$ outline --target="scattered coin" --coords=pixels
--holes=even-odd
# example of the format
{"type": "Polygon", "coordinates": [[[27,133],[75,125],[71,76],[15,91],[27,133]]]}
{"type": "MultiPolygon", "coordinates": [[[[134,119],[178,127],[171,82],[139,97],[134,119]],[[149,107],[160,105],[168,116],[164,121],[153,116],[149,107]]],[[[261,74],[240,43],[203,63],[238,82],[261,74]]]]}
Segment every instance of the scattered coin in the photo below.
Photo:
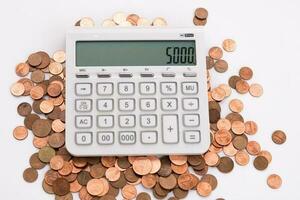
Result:
{"type": "Polygon", "coordinates": [[[19,63],[16,67],[15,72],[16,70],[16,74],[20,77],[25,77],[29,72],[30,66],[26,63],[19,63]]]}
{"type": "Polygon", "coordinates": [[[70,185],[68,181],[63,178],[57,178],[53,183],[52,188],[53,186],[53,191],[56,195],[63,196],[69,193],[70,191],[70,185]]]}
{"type": "Polygon", "coordinates": [[[221,48],[217,47],[214,47],[210,48],[209,52],[209,56],[214,59],[219,60],[223,57],[223,52],[221,48]]]}
{"type": "Polygon", "coordinates": [[[223,49],[228,52],[232,52],[236,50],[236,42],[232,39],[227,39],[223,41],[223,49]]]}
{"type": "Polygon", "coordinates": [[[239,80],[240,80],[242,79],[238,76],[233,76],[229,78],[228,83],[231,88],[236,89],[236,85],[239,80]]]}
{"type": "Polygon", "coordinates": [[[37,180],[38,177],[38,173],[36,169],[32,168],[26,168],[28,169],[24,170],[23,175],[24,180],[27,182],[31,183],[37,180]]]}
{"type": "Polygon", "coordinates": [[[224,173],[228,173],[232,171],[234,167],[234,163],[231,158],[227,157],[221,157],[220,160],[219,165],[217,167],[220,172],[224,173]]]}
{"type": "Polygon", "coordinates": [[[245,94],[248,93],[250,87],[248,83],[244,80],[240,80],[236,82],[236,91],[241,94],[245,94]]]}
{"type": "Polygon", "coordinates": [[[152,169],[152,164],[150,160],[148,158],[144,157],[142,159],[142,157],[138,159],[133,162],[133,169],[137,174],[141,175],[145,175],[150,173],[152,169]]]}
{"type": "Polygon", "coordinates": [[[263,156],[257,156],[254,160],[254,166],[256,169],[261,171],[266,169],[268,166],[268,160],[263,156]]]}
{"type": "Polygon", "coordinates": [[[200,196],[205,197],[209,196],[211,193],[212,192],[212,188],[210,184],[206,182],[199,182],[197,186],[197,191],[200,196]]]}
{"type": "Polygon", "coordinates": [[[283,144],[286,142],[286,135],[283,131],[279,130],[277,130],[273,132],[272,137],[272,141],[276,144],[280,144],[278,145],[283,144]]]}
{"type": "Polygon", "coordinates": [[[33,67],[35,67],[41,64],[42,62],[42,56],[41,58],[40,54],[36,53],[31,54],[28,58],[28,63],[33,67]]]}
{"type": "Polygon", "coordinates": [[[250,141],[249,143],[248,141],[247,148],[246,146],[247,152],[251,155],[258,155],[260,153],[261,149],[260,144],[255,141],[250,141]]]}
{"type": "Polygon", "coordinates": [[[39,158],[42,162],[47,163],[49,163],[52,157],[54,157],[56,153],[54,149],[50,147],[48,147],[46,146],[39,150],[39,158]]]}
{"type": "Polygon", "coordinates": [[[134,199],[137,195],[137,191],[135,187],[136,186],[131,185],[127,185],[123,187],[122,190],[122,196],[126,199],[130,200],[134,199]]]}
{"type": "Polygon", "coordinates": [[[18,140],[25,140],[23,139],[27,138],[28,134],[28,131],[26,127],[22,126],[19,126],[15,128],[13,132],[13,136],[18,140]]]}
{"type": "Polygon", "coordinates": [[[267,179],[267,183],[270,188],[274,189],[278,189],[280,188],[282,184],[282,180],[280,176],[276,174],[271,174],[267,179]]]}
{"type": "Polygon", "coordinates": [[[243,166],[247,165],[248,164],[250,159],[249,154],[245,151],[241,150],[243,151],[238,151],[235,156],[235,160],[238,165],[243,166]]]}
{"type": "Polygon", "coordinates": [[[26,102],[22,102],[24,103],[19,104],[17,110],[18,114],[21,116],[25,117],[31,113],[32,112],[32,108],[30,104],[26,102]]]}
{"type": "Polygon", "coordinates": [[[263,89],[261,85],[259,84],[251,84],[249,89],[249,93],[254,97],[258,97],[262,96],[263,92],[263,89]]]}
{"type": "Polygon", "coordinates": [[[257,124],[253,121],[248,121],[246,122],[245,123],[245,133],[249,135],[253,135],[257,133],[258,129],[257,124]]]}
{"type": "Polygon", "coordinates": [[[141,192],[143,193],[139,193],[136,198],[136,200],[151,200],[151,199],[150,195],[145,192],[141,192]]]}
{"type": "Polygon", "coordinates": [[[79,23],[80,27],[86,27],[84,28],[89,27],[94,27],[95,25],[95,23],[93,19],[89,17],[85,17],[81,19],[79,23]]]}
{"type": "Polygon", "coordinates": [[[217,72],[222,73],[226,72],[228,69],[228,64],[225,60],[219,59],[221,60],[217,60],[214,65],[214,68],[217,72]]]}
{"type": "Polygon", "coordinates": [[[247,67],[242,67],[239,72],[239,76],[243,79],[246,80],[250,80],[253,76],[253,72],[251,68],[247,67]]]}
{"type": "Polygon", "coordinates": [[[16,83],[15,83],[11,86],[10,90],[12,95],[17,96],[22,96],[24,94],[25,90],[25,88],[23,84],[18,82],[16,83]]]}
{"type": "Polygon", "coordinates": [[[232,112],[236,112],[238,113],[242,112],[242,111],[244,107],[244,105],[242,101],[238,99],[234,99],[230,101],[229,106],[229,107],[232,112]]]}
{"type": "Polygon", "coordinates": [[[272,160],[272,156],[270,152],[265,150],[263,150],[257,155],[265,157],[268,161],[269,165],[270,164],[272,160]]]}

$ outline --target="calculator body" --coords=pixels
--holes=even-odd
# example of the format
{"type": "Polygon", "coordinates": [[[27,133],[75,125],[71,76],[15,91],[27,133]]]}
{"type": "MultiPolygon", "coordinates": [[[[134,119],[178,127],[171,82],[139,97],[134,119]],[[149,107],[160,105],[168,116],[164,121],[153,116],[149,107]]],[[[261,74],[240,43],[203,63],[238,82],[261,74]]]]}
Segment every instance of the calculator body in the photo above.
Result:
{"type": "Polygon", "coordinates": [[[69,152],[76,156],[145,155],[161,155],[182,154],[187,155],[200,154],[206,152],[210,144],[209,118],[208,111],[204,37],[203,30],[198,28],[127,28],[94,28],[88,29],[76,28],[67,33],[66,44],[67,59],[66,69],[66,146],[69,152]]]}

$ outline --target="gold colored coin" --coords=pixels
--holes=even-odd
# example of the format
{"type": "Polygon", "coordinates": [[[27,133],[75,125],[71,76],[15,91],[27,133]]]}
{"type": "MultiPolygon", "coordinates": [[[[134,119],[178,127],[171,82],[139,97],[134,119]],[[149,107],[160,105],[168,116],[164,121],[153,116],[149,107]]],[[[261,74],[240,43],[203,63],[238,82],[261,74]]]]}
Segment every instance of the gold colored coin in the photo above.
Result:
{"type": "Polygon", "coordinates": [[[237,46],[235,41],[232,39],[227,39],[223,41],[223,49],[228,52],[232,52],[236,50],[236,46],[237,46]]]}
{"type": "Polygon", "coordinates": [[[64,63],[66,60],[66,55],[65,51],[61,50],[57,51],[53,54],[53,60],[58,63],[64,63]]]}
{"type": "Polygon", "coordinates": [[[153,22],[153,26],[155,26],[162,27],[167,26],[167,22],[164,18],[160,17],[158,17],[154,19],[153,22]]]}
{"type": "Polygon", "coordinates": [[[223,52],[221,48],[217,47],[212,47],[209,51],[209,56],[214,59],[219,60],[223,57],[223,52]]]}
{"type": "Polygon", "coordinates": [[[258,97],[262,96],[263,92],[263,87],[259,84],[251,84],[249,89],[249,93],[254,97],[258,97]]]}
{"type": "Polygon", "coordinates": [[[244,105],[242,101],[238,99],[234,99],[230,101],[229,106],[229,107],[232,112],[236,112],[238,113],[242,112],[242,111],[244,107],[244,105]]]}
{"type": "Polygon", "coordinates": [[[84,28],[94,27],[95,25],[95,23],[93,19],[89,17],[85,17],[81,19],[79,23],[80,27],[86,27],[84,28]]]}
{"type": "Polygon", "coordinates": [[[11,86],[10,90],[12,95],[17,96],[22,96],[24,94],[25,90],[25,88],[23,84],[18,82],[16,83],[15,83],[11,86]]]}

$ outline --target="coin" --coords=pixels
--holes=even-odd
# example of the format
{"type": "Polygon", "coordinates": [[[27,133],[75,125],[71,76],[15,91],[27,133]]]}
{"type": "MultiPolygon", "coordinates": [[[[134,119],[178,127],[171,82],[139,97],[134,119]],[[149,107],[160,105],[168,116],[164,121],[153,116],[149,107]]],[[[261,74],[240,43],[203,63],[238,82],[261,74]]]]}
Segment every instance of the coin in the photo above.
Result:
{"type": "Polygon", "coordinates": [[[232,136],[229,131],[228,131],[224,129],[220,129],[222,130],[218,130],[215,135],[215,139],[218,144],[223,145],[227,145],[231,142],[232,138],[232,136]]]}
{"type": "Polygon", "coordinates": [[[232,52],[236,50],[236,42],[232,39],[226,39],[224,40],[222,45],[224,50],[228,52],[232,52]]]}
{"type": "Polygon", "coordinates": [[[231,90],[230,86],[226,84],[219,84],[221,85],[217,86],[225,91],[225,97],[229,97],[230,96],[232,91],[231,90]]]}
{"type": "Polygon", "coordinates": [[[217,178],[213,175],[211,174],[207,174],[203,176],[200,181],[202,182],[206,182],[210,184],[212,188],[212,190],[215,190],[218,184],[217,178]]]}
{"type": "Polygon", "coordinates": [[[44,72],[43,72],[40,70],[35,70],[35,71],[31,73],[31,80],[35,83],[40,83],[45,80],[45,76],[44,72]]]}
{"type": "Polygon", "coordinates": [[[177,185],[177,177],[176,179],[175,175],[172,174],[166,177],[159,177],[159,180],[158,180],[161,187],[165,189],[170,190],[174,189],[177,185]]]}
{"type": "Polygon", "coordinates": [[[239,71],[239,75],[242,79],[246,80],[250,80],[253,76],[253,72],[251,68],[249,67],[242,67],[239,71]]]}
{"type": "Polygon", "coordinates": [[[178,185],[181,189],[186,190],[190,190],[195,187],[196,184],[197,186],[197,181],[195,179],[192,174],[188,173],[187,174],[183,174],[178,177],[178,185]]]}
{"type": "Polygon", "coordinates": [[[209,117],[210,123],[217,123],[220,118],[220,111],[219,111],[215,109],[210,109],[209,112],[209,117]]]}
{"type": "Polygon", "coordinates": [[[217,125],[218,130],[224,129],[228,131],[231,129],[231,122],[227,119],[221,118],[223,119],[218,120],[217,125]]]}
{"type": "Polygon", "coordinates": [[[214,59],[209,56],[206,56],[206,68],[208,69],[212,69],[214,65],[215,62],[214,59]]]}
{"type": "Polygon", "coordinates": [[[270,164],[272,160],[272,156],[270,152],[265,150],[263,150],[257,155],[262,156],[264,156],[268,161],[269,165],[270,164]]]}
{"type": "Polygon", "coordinates": [[[140,17],[136,14],[131,14],[127,16],[126,21],[130,22],[132,25],[137,26],[138,21],[140,17]]]}
{"type": "Polygon", "coordinates": [[[277,130],[273,132],[272,137],[272,141],[276,144],[280,144],[278,145],[283,144],[286,142],[286,135],[283,131],[279,130],[277,130]]]}
{"type": "Polygon", "coordinates": [[[23,175],[23,179],[27,182],[31,183],[37,180],[38,176],[38,173],[36,169],[32,168],[28,168],[24,170],[23,175]]]}
{"type": "Polygon", "coordinates": [[[205,197],[209,196],[211,193],[212,192],[212,188],[210,184],[206,182],[199,182],[197,186],[197,191],[200,196],[205,197]]]}
{"type": "Polygon", "coordinates": [[[107,20],[103,20],[102,23],[102,27],[115,27],[116,25],[114,21],[110,19],[105,19],[107,20]]]}
{"type": "Polygon", "coordinates": [[[282,180],[280,176],[276,174],[270,174],[272,175],[268,176],[267,181],[268,186],[273,189],[278,189],[280,188],[282,184],[282,180]]]}
{"type": "Polygon", "coordinates": [[[214,64],[214,68],[217,72],[222,73],[226,72],[228,69],[228,64],[225,60],[219,59],[221,60],[217,60],[214,64]]]}
{"type": "Polygon", "coordinates": [[[235,156],[235,160],[238,165],[243,166],[247,165],[249,162],[250,158],[247,152],[242,150],[243,151],[238,151],[235,156]]]}
{"type": "Polygon", "coordinates": [[[126,13],[122,12],[118,12],[114,14],[113,16],[113,20],[116,24],[120,25],[119,24],[126,22],[127,17],[128,15],[126,13]]]}
{"type": "Polygon", "coordinates": [[[228,114],[225,118],[227,119],[232,123],[236,121],[244,122],[244,120],[242,116],[238,113],[232,113],[228,114]]]}
{"type": "Polygon", "coordinates": [[[70,185],[68,181],[63,178],[58,178],[54,181],[53,182],[53,191],[56,195],[63,196],[69,193],[70,191],[70,185]]]}
{"type": "Polygon", "coordinates": [[[207,23],[207,19],[202,19],[204,20],[197,18],[196,15],[193,19],[193,21],[194,25],[199,26],[205,26],[207,23]]]}
{"type": "Polygon", "coordinates": [[[242,111],[244,107],[244,105],[242,101],[238,99],[234,99],[230,101],[229,106],[229,107],[232,112],[236,112],[238,113],[242,112],[242,111]]]}
{"type": "Polygon", "coordinates": [[[90,175],[94,178],[102,178],[105,174],[106,168],[103,167],[102,164],[98,163],[100,164],[96,164],[90,167],[90,175]]]}
{"type": "Polygon", "coordinates": [[[18,82],[16,83],[15,83],[11,86],[10,90],[12,95],[17,96],[22,96],[24,94],[25,90],[25,88],[23,84],[18,82]]]}
{"type": "Polygon", "coordinates": [[[50,159],[50,167],[54,170],[60,170],[63,166],[64,165],[64,161],[62,157],[58,155],[55,156],[50,159]]]}
{"type": "Polygon", "coordinates": [[[182,190],[182,189],[178,187],[179,188],[175,188],[173,191],[174,196],[178,199],[183,199],[188,195],[188,191],[182,190]]]}
{"type": "Polygon", "coordinates": [[[37,115],[35,114],[30,114],[26,116],[24,120],[24,124],[27,129],[32,130],[32,126],[35,121],[41,118],[37,115]]]}
{"type": "Polygon", "coordinates": [[[17,111],[19,115],[25,117],[31,113],[32,112],[32,108],[30,104],[26,102],[23,102],[19,104],[17,108],[17,111]]]}
{"type": "Polygon", "coordinates": [[[216,166],[218,164],[219,160],[219,155],[216,153],[211,152],[207,152],[204,156],[205,162],[208,166],[216,166]]]}
{"type": "Polygon", "coordinates": [[[158,172],[159,177],[160,176],[165,176],[163,177],[169,176],[172,172],[171,165],[170,161],[168,157],[162,157],[161,160],[161,167],[158,172]]]}
{"type": "Polygon", "coordinates": [[[15,128],[13,132],[13,134],[14,138],[18,140],[22,140],[26,139],[28,135],[28,131],[26,127],[22,126],[19,126],[15,128]]]}
{"type": "Polygon", "coordinates": [[[235,137],[234,138],[232,142],[234,147],[238,150],[242,150],[246,148],[248,143],[248,141],[247,137],[246,137],[243,135],[239,135],[235,137]]]}
{"type": "Polygon", "coordinates": [[[27,75],[29,72],[29,68],[30,68],[28,64],[26,63],[19,63],[16,67],[15,72],[16,70],[16,74],[20,77],[23,77],[27,75]]]}
{"type": "Polygon", "coordinates": [[[256,169],[261,171],[266,169],[268,166],[268,160],[263,156],[257,156],[254,160],[253,165],[254,163],[254,166],[256,169]]]}
{"type": "Polygon", "coordinates": [[[234,89],[236,89],[236,83],[240,80],[242,79],[238,76],[231,76],[228,81],[229,86],[234,89]]]}
{"type": "Polygon", "coordinates": [[[207,19],[208,15],[208,11],[204,8],[197,8],[195,11],[195,16],[199,19],[207,19]]]}
{"type": "Polygon", "coordinates": [[[44,95],[44,90],[41,86],[37,85],[38,86],[34,86],[30,91],[30,95],[32,99],[36,100],[41,99],[44,95]]]}
{"type": "Polygon", "coordinates": [[[36,119],[32,124],[32,131],[35,136],[40,137],[44,137],[48,136],[51,130],[51,124],[49,120],[45,119],[36,119]]]}
{"type": "Polygon", "coordinates": [[[228,173],[232,171],[234,167],[234,163],[231,158],[227,157],[221,157],[220,160],[219,165],[217,167],[220,172],[224,173],[228,173]]]}
{"type": "Polygon", "coordinates": [[[29,162],[31,167],[35,169],[41,169],[45,167],[47,165],[41,161],[40,160],[38,156],[38,153],[34,153],[30,158],[29,162]]]}
{"type": "Polygon", "coordinates": [[[232,142],[226,146],[223,147],[223,151],[226,156],[230,156],[231,157],[235,155],[238,151],[234,146],[232,142]]]}
{"type": "Polygon", "coordinates": [[[40,104],[40,110],[45,114],[52,112],[54,108],[54,105],[52,100],[43,100],[40,104]]]}
{"type": "Polygon", "coordinates": [[[150,160],[148,158],[144,157],[140,157],[140,158],[134,161],[133,164],[133,169],[137,174],[141,175],[145,175],[151,172],[152,168],[152,164],[150,160]]]}
{"type": "Polygon", "coordinates": [[[112,167],[107,169],[105,174],[106,178],[110,181],[116,181],[120,178],[120,174],[121,174],[119,169],[115,167],[112,167]]]}
{"type": "Polygon", "coordinates": [[[187,172],[188,171],[188,167],[189,167],[187,163],[186,163],[182,165],[176,165],[172,163],[171,164],[171,168],[174,173],[179,174],[183,174],[187,172]]]}
{"type": "Polygon", "coordinates": [[[244,80],[240,80],[236,82],[236,91],[241,94],[246,94],[249,90],[250,87],[248,83],[244,80]]]}
{"type": "Polygon", "coordinates": [[[169,158],[172,163],[176,165],[182,165],[186,163],[187,161],[187,156],[181,155],[170,155],[169,158]]]}
{"type": "Polygon", "coordinates": [[[63,67],[61,63],[57,62],[52,62],[51,64],[50,62],[49,68],[49,72],[54,75],[58,75],[59,74],[63,71],[63,67]]]}
{"type": "Polygon", "coordinates": [[[214,59],[219,60],[223,57],[223,52],[221,48],[217,47],[214,47],[210,48],[209,52],[209,56],[214,59]]]}
{"type": "Polygon", "coordinates": [[[152,174],[147,174],[149,175],[142,176],[142,178],[141,182],[144,187],[148,189],[150,189],[154,187],[156,185],[157,181],[157,176],[152,174]]]}
{"type": "Polygon", "coordinates": [[[87,183],[87,187],[86,187],[89,194],[97,196],[103,196],[108,193],[109,188],[109,184],[107,180],[103,178],[99,178],[101,179],[92,179],[87,183]]]}
{"type": "Polygon", "coordinates": [[[249,89],[249,93],[254,97],[258,97],[262,96],[263,92],[263,89],[261,85],[256,83],[255,84],[251,84],[249,89]]]}
{"type": "Polygon", "coordinates": [[[147,157],[151,162],[152,166],[152,170],[151,168],[150,174],[154,174],[158,172],[159,171],[161,167],[161,163],[160,159],[156,156],[147,156],[147,157]]]}
{"type": "Polygon", "coordinates": [[[34,136],[33,141],[34,148],[35,146],[36,148],[40,149],[48,145],[48,137],[41,138],[34,136]]]}
{"type": "Polygon", "coordinates": [[[247,148],[246,146],[247,152],[251,155],[258,155],[260,153],[261,149],[260,144],[255,141],[250,141],[249,143],[248,141],[247,148]]]}
{"type": "Polygon", "coordinates": [[[39,151],[39,158],[42,162],[47,163],[49,163],[52,157],[54,157],[56,153],[54,149],[50,147],[44,146],[46,147],[41,148],[39,151]]]}
{"type": "Polygon", "coordinates": [[[65,124],[59,119],[55,119],[52,123],[52,130],[57,133],[63,132],[65,129],[65,124]]]}
{"type": "Polygon", "coordinates": [[[245,133],[249,135],[253,135],[257,133],[258,129],[258,128],[257,124],[253,121],[249,121],[245,122],[245,133]]]}
{"type": "Polygon", "coordinates": [[[127,185],[123,187],[121,191],[122,195],[125,199],[131,200],[135,198],[137,195],[137,191],[135,187],[136,186],[131,185],[127,185]]]}
{"type": "Polygon", "coordinates": [[[151,199],[150,195],[145,192],[141,192],[143,193],[139,193],[136,197],[136,200],[151,200],[151,199]]]}
{"type": "Polygon", "coordinates": [[[42,56],[41,58],[40,54],[36,53],[31,54],[28,58],[28,62],[31,66],[35,67],[41,64],[42,60],[42,56]]]}
{"type": "Polygon", "coordinates": [[[231,128],[234,134],[235,133],[236,135],[240,135],[244,134],[245,130],[245,126],[243,122],[239,121],[235,121],[232,123],[232,127],[231,128]]]}
{"type": "MultiPolygon", "coordinates": [[[[58,63],[64,63],[66,59],[66,55],[65,51],[61,50],[57,51],[53,54],[53,60],[58,63]]],[[[50,72],[51,72],[51,71],[49,68],[50,72]]],[[[50,66],[49,67],[50,69],[50,66]]]]}
{"type": "Polygon", "coordinates": [[[221,101],[224,100],[225,96],[226,96],[226,92],[221,88],[218,87],[213,89],[211,94],[213,99],[217,101],[221,101]]]}
{"type": "Polygon", "coordinates": [[[23,78],[18,81],[18,82],[24,85],[25,90],[23,94],[23,96],[27,96],[29,95],[31,90],[33,87],[33,83],[30,79],[26,78],[23,78]]]}
{"type": "Polygon", "coordinates": [[[62,90],[62,87],[57,83],[51,83],[47,88],[47,94],[48,92],[49,96],[54,97],[56,97],[60,95],[62,90]]]}
{"type": "Polygon", "coordinates": [[[94,27],[95,25],[95,23],[93,19],[89,17],[84,17],[83,19],[82,17],[79,23],[80,27],[91,28],[89,27],[94,27]]]}
{"type": "Polygon", "coordinates": [[[88,183],[92,178],[90,175],[90,173],[86,171],[82,171],[78,174],[77,179],[77,180],[79,183],[80,184],[83,186],[86,186],[88,183]]]}

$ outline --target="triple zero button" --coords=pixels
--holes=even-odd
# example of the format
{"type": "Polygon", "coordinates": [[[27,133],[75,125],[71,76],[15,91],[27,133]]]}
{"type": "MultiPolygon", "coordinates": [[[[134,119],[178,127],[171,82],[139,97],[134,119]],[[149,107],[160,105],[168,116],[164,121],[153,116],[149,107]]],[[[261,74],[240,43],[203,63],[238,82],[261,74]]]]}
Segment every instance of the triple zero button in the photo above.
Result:
{"type": "Polygon", "coordinates": [[[120,144],[135,144],[136,140],[136,133],[134,132],[120,132],[119,135],[119,140],[120,144]]]}

